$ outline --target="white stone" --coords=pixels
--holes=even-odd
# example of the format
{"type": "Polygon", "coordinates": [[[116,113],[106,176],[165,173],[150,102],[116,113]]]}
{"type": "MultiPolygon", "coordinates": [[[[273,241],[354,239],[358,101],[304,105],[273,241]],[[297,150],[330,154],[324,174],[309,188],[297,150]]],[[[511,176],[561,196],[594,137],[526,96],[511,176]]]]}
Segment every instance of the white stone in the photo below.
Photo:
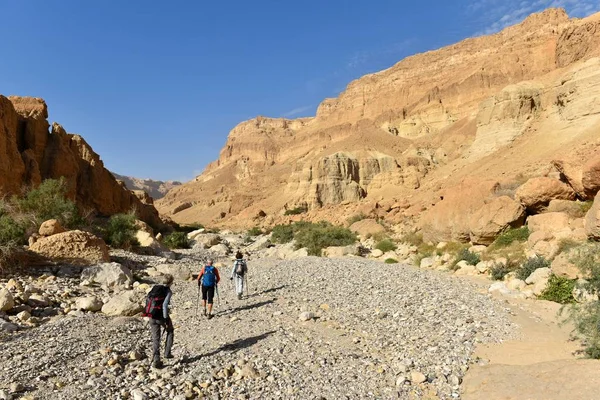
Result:
{"type": "Polygon", "coordinates": [[[133,282],[133,278],[130,270],[118,263],[113,262],[111,263],[104,263],[86,268],[82,271],[81,278],[82,282],[84,280],[106,286],[110,288],[117,287],[130,287],[133,282]]]}
{"type": "Polygon", "coordinates": [[[301,312],[298,319],[301,321],[307,321],[311,320],[315,317],[314,313],[310,312],[301,312]]]}
{"type": "Polygon", "coordinates": [[[87,297],[78,298],[75,303],[78,310],[90,311],[94,312],[101,311],[103,304],[101,300],[94,296],[85,296],[87,297]]]}
{"type": "Polygon", "coordinates": [[[527,277],[525,281],[528,284],[534,285],[541,280],[545,279],[546,280],[548,279],[551,273],[551,268],[545,267],[547,268],[538,268],[527,277]]]}
{"type": "Polygon", "coordinates": [[[420,268],[429,268],[433,266],[434,261],[432,257],[426,257],[420,260],[420,268]]]}
{"type": "Polygon", "coordinates": [[[411,371],[410,375],[410,379],[412,383],[419,384],[424,382],[427,381],[427,377],[423,374],[421,372],[415,371],[411,371]]]}
{"type": "Polygon", "coordinates": [[[513,279],[506,284],[506,287],[510,290],[519,290],[519,291],[526,287],[526,283],[523,281],[519,279],[513,279]]]}
{"type": "Polygon", "coordinates": [[[3,289],[1,290],[0,291],[0,311],[7,311],[11,310],[14,306],[14,299],[11,293],[7,289],[3,289]]]}
{"type": "Polygon", "coordinates": [[[375,258],[379,258],[380,257],[384,254],[383,251],[382,251],[378,249],[374,249],[371,253],[371,256],[375,258]]]}

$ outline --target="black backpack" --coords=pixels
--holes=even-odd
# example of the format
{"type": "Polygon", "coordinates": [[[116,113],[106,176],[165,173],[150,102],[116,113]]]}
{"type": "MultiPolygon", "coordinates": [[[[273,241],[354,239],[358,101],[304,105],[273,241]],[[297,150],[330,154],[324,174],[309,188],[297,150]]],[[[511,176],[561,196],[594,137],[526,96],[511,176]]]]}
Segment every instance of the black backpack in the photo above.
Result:
{"type": "Polygon", "coordinates": [[[163,312],[163,304],[165,299],[168,294],[170,289],[166,286],[162,285],[155,285],[148,294],[146,298],[146,303],[144,311],[143,316],[152,318],[160,320],[164,319],[163,312]]]}
{"type": "Polygon", "coordinates": [[[235,266],[234,271],[236,275],[243,276],[245,273],[247,269],[247,266],[245,260],[241,259],[237,259],[235,263],[235,266]]]}

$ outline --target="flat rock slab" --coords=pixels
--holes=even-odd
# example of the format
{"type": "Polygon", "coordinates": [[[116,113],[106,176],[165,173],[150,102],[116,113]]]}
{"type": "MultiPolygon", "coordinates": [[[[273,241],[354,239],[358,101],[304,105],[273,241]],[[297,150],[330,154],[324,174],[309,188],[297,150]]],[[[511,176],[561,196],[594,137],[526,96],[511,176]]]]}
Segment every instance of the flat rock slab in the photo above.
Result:
{"type": "Polygon", "coordinates": [[[466,375],[461,399],[466,400],[563,400],[567,399],[588,400],[595,400],[600,398],[599,390],[600,384],[600,360],[560,360],[528,365],[499,365],[477,366],[472,367],[466,375]]]}

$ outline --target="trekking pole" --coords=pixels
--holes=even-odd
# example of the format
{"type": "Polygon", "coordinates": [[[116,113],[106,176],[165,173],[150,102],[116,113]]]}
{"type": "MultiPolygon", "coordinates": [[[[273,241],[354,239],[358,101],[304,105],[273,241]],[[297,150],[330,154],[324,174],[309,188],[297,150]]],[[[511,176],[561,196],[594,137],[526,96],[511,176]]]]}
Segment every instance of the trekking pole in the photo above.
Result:
{"type": "Polygon", "coordinates": [[[249,291],[248,284],[247,275],[244,276],[244,277],[246,289],[247,297],[249,297],[249,291]]]}
{"type": "Polygon", "coordinates": [[[219,309],[221,305],[220,302],[220,298],[218,288],[218,284],[215,284],[215,286],[217,298],[219,309]]]}
{"type": "Polygon", "coordinates": [[[200,286],[198,286],[197,295],[197,304],[196,311],[195,315],[198,316],[199,303],[200,295],[200,286]]]}

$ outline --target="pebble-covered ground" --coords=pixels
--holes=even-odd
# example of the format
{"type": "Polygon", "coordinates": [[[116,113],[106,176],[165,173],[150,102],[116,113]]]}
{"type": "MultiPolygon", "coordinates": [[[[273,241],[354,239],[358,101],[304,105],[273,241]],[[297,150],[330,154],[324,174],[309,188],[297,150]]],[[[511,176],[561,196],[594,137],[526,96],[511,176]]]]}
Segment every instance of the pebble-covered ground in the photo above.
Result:
{"type": "MultiPolygon", "coordinates": [[[[466,281],[442,273],[419,270],[412,267],[364,260],[360,258],[330,259],[308,257],[296,260],[258,260],[249,262],[249,296],[237,301],[229,278],[230,265],[221,269],[220,301],[215,305],[216,317],[210,320],[196,313],[197,287],[195,282],[176,282],[173,287],[172,314],[175,326],[174,359],[167,360],[165,369],[157,370],[150,367],[150,335],[145,321],[138,317],[106,317],[98,312],[54,317],[39,326],[0,336],[0,398],[61,399],[174,399],[197,398],[223,399],[357,399],[460,398],[460,382],[471,361],[470,356],[476,343],[502,340],[511,336],[515,329],[501,305],[466,281]]],[[[118,260],[133,267],[156,262],[155,258],[119,253],[118,260]]],[[[200,257],[189,254],[174,262],[198,270],[200,257]]]]}

